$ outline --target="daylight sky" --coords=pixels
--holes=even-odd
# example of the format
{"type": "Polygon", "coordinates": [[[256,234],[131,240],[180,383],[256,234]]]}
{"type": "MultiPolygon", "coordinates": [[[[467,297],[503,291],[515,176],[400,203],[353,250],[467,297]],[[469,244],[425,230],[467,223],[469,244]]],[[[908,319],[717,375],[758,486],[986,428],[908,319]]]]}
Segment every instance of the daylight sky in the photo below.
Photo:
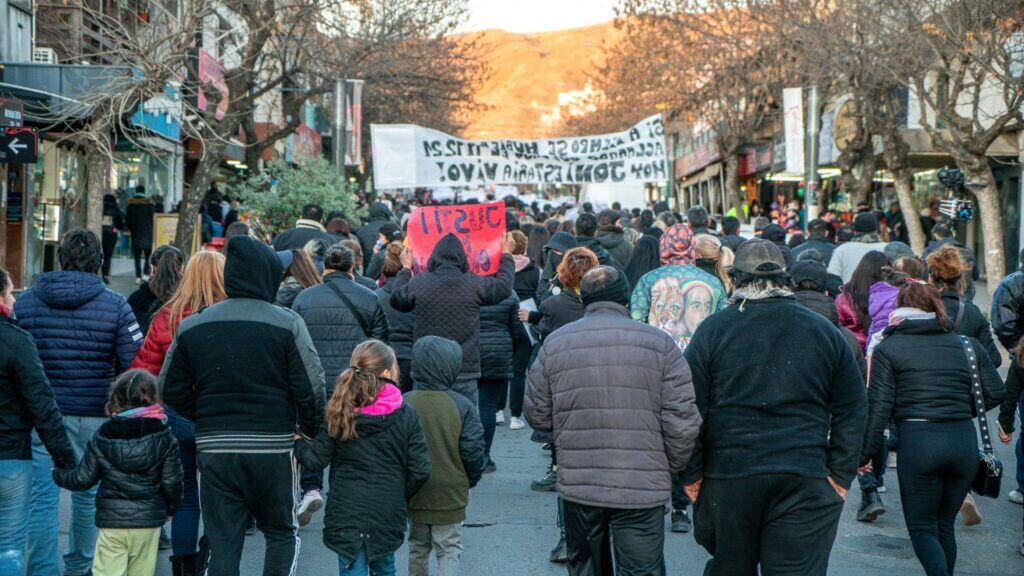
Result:
{"type": "Polygon", "coordinates": [[[616,0],[469,0],[470,19],[463,27],[466,30],[480,30],[496,28],[513,32],[533,32],[548,31],[585,26],[613,19],[616,0]]]}

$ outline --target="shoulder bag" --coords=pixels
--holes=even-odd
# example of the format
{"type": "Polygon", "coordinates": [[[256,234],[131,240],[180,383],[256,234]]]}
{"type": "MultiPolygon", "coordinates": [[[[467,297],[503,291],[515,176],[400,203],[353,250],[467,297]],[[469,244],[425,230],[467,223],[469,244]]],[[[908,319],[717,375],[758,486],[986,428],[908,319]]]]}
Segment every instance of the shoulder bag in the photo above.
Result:
{"type": "Polygon", "coordinates": [[[372,332],[369,324],[359,310],[344,293],[341,289],[329,280],[323,282],[338,296],[353,315],[359,324],[364,333],[367,338],[371,337],[372,332]]]}
{"type": "Polygon", "coordinates": [[[977,418],[981,437],[981,447],[979,451],[979,460],[977,472],[970,488],[979,495],[995,498],[1000,497],[1000,486],[1003,473],[1003,465],[994,452],[984,403],[981,380],[976,353],[967,336],[960,336],[968,361],[972,381],[971,385],[976,407],[977,418]]]}

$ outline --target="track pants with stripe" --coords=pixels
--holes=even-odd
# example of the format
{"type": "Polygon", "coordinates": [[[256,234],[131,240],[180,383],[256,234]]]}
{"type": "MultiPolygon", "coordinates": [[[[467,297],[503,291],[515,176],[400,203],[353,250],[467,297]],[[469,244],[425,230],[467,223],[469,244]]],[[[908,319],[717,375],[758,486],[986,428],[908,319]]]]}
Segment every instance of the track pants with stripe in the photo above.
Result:
{"type": "Polygon", "coordinates": [[[296,471],[291,452],[267,453],[223,453],[200,452],[197,457],[200,474],[200,499],[205,532],[211,553],[206,576],[240,576],[239,566],[244,544],[247,517],[250,513],[267,540],[263,571],[264,576],[295,576],[300,543],[295,515],[296,471]]]}

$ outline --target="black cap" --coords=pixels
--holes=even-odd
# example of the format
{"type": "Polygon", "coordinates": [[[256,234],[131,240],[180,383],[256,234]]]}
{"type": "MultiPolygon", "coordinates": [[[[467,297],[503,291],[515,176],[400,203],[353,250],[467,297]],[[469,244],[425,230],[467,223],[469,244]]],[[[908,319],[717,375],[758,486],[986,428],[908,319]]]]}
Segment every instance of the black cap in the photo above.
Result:
{"type": "Polygon", "coordinates": [[[379,233],[384,236],[388,243],[389,242],[402,239],[402,235],[399,226],[394,223],[389,221],[384,223],[379,229],[379,233]]]}
{"type": "Polygon", "coordinates": [[[877,217],[872,212],[865,212],[857,215],[854,220],[853,227],[856,233],[861,234],[878,232],[879,224],[877,217]]]}
{"type": "Polygon", "coordinates": [[[812,282],[816,290],[821,291],[825,289],[827,282],[827,270],[822,264],[813,260],[803,260],[795,263],[790,270],[790,276],[794,285],[797,286],[803,281],[808,281],[812,282]]]}
{"type": "Polygon", "coordinates": [[[772,242],[759,238],[753,238],[742,243],[737,250],[733,267],[736,270],[754,275],[770,275],[785,272],[785,261],[780,249],[772,242]]]}

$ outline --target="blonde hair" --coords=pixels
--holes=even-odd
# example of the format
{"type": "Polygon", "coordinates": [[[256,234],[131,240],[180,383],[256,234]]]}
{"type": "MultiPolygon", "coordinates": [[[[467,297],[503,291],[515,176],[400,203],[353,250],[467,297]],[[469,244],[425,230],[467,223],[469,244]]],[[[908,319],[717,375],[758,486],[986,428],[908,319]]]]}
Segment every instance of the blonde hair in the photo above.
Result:
{"type": "Polygon", "coordinates": [[[181,320],[187,315],[226,299],[224,287],[224,274],[225,256],[218,251],[202,250],[192,256],[186,264],[182,280],[177,289],[165,305],[169,311],[169,328],[172,336],[181,320]]]}
{"type": "Polygon", "coordinates": [[[731,292],[733,287],[731,278],[728,273],[728,269],[732,267],[735,257],[733,253],[728,247],[724,246],[718,238],[708,234],[699,234],[694,237],[694,242],[699,258],[709,260],[715,262],[715,274],[722,283],[727,292],[731,292]]]}
{"type": "Polygon", "coordinates": [[[389,369],[397,372],[397,364],[395,354],[389,346],[378,340],[371,339],[363,342],[354,349],[351,356],[350,365],[339,377],[333,394],[326,407],[325,416],[329,435],[334,438],[349,441],[357,438],[356,425],[357,409],[373,404],[384,385],[381,375],[389,369]]]}

